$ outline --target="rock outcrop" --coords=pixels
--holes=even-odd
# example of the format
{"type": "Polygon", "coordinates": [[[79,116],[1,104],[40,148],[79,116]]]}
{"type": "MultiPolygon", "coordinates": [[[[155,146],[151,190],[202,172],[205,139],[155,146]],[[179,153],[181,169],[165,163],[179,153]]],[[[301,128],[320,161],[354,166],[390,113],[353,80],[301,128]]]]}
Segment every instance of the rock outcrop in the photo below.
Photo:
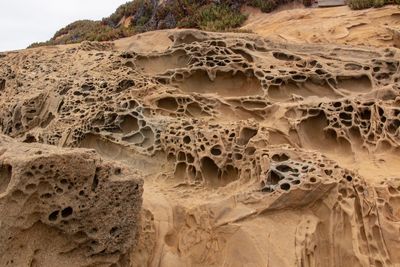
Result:
{"type": "Polygon", "coordinates": [[[119,262],[137,242],[140,225],[143,183],[139,174],[117,164],[101,160],[94,150],[76,149],[65,149],[39,144],[22,144],[4,136],[0,136],[0,255],[0,266],[71,266],[71,262],[84,265],[119,262]]]}
{"type": "MultiPolygon", "coordinates": [[[[14,191],[27,198],[38,198],[38,204],[3,204],[9,223],[21,231],[39,223],[39,227],[51,227],[71,238],[82,230],[89,243],[74,243],[73,251],[94,258],[114,253],[125,255],[117,260],[121,266],[394,266],[400,265],[400,175],[400,89],[400,50],[328,45],[280,44],[253,34],[233,33],[213,33],[190,30],[171,30],[142,35],[119,43],[85,43],[78,45],[35,49],[5,54],[0,60],[0,75],[5,81],[0,94],[0,131],[22,142],[47,144],[25,144],[29,152],[8,150],[1,155],[3,181],[12,181],[1,187],[4,192],[0,202],[12,198],[14,191]],[[105,159],[118,160],[140,174],[104,162],[91,150],[62,150],[56,147],[92,148],[105,159]],[[145,45],[155,38],[171,41],[165,47],[145,45]],[[139,225],[141,184],[137,177],[144,178],[143,208],[139,225]],[[63,226],[63,214],[70,212],[72,221],[63,226]],[[26,191],[27,184],[35,183],[34,191],[26,191]],[[50,192],[38,191],[42,187],[49,188],[50,192]],[[40,198],[48,193],[53,197],[40,198]],[[90,231],[97,226],[96,234],[90,231]]],[[[18,232],[10,228],[5,232],[16,237],[18,232]]],[[[4,257],[8,257],[13,250],[9,249],[4,257]]]]}

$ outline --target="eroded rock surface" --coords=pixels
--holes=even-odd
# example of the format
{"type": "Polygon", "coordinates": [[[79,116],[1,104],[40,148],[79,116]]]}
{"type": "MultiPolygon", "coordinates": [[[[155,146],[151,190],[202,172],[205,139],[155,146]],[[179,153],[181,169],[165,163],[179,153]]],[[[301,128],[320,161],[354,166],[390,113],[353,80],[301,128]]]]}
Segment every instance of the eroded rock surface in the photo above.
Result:
{"type": "Polygon", "coordinates": [[[76,262],[74,266],[95,264],[118,263],[136,244],[140,225],[143,183],[138,174],[116,164],[102,161],[93,150],[75,149],[65,149],[39,144],[22,144],[4,136],[0,136],[0,251],[0,266],[70,266],[71,262],[76,262]]]}
{"type": "MultiPolygon", "coordinates": [[[[130,235],[119,235],[126,240],[121,243],[102,243],[102,236],[97,239],[103,252],[123,251],[130,246],[130,255],[119,265],[126,266],[394,266],[400,265],[400,183],[400,143],[399,50],[392,48],[382,49],[361,47],[279,44],[252,34],[222,34],[188,30],[173,30],[140,35],[134,38],[134,44],[90,43],[70,46],[42,48],[5,54],[1,59],[0,77],[5,80],[0,101],[0,128],[3,133],[26,143],[43,143],[56,146],[92,148],[105,158],[119,161],[142,173],[145,181],[144,202],[138,242],[130,235]],[[138,46],[141,41],[146,44],[158,34],[172,41],[170,46],[151,48],[138,46]]],[[[64,206],[46,210],[44,221],[56,210],[62,213],[64,206]]],[[[124,220],[129,218],[128,213],[116,216],[124,220]]],[[[7,166],[2,172],[8,178],[7,166]]],[[[123,171],[117,177],[126,177],[123,171]]]]}

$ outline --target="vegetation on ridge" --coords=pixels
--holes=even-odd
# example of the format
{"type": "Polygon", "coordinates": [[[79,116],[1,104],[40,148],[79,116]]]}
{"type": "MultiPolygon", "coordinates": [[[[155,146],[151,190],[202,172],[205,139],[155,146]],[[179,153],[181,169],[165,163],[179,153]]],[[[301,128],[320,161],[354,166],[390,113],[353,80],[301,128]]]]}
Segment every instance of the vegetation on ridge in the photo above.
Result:
{"type": "Polygon", "coordinates": [[[392,4],[400,4],[400,0],[348,0],[348,5],[351,9],[358,10],[370,8],[374,7],[375,8],[381,7],[385,5],[392,4]]]}
{"type": "Polygon", "coordinates": [[[83,20],[72,23],[58,31],[49,41],[40,43],[34,43],[30,47],[46,45],[51,45],[77,43],[84,41],[108,41],[130,36],[136,33],[159,29],[177,28],[196,28],[209,31],[227,31],[241,26],[247,17],[239,11],[244,4],[260,8],[263,12],[270,12],[280,4],[290,0],[218,0],[167,0],[163,1],[151,0],[134,0],[126,3],[117,8],[115,12],[108,17],[104,18],[100,21],[83,20]]]}
{"type": "MultiPolygon", "coordinates": [[[[115,12],[109,16],[99,21],[83,20],[74,22],[56,32],[54,36],[48,41],[39,43],[34,43],[30,47],[49,45],[77,43],[84,41],[109,41],[125,37],[131,36],[137,33],[159,29],[180,28],[195,28],[210,31],[227,31],[241,26],[246,19],[245,15],[240,12],[243,5],[253,6],[264,12],[270,12],[282,5],[295,0],[166,0],[162,1],[156,0],[134,0],[126,3],[117,8],[115,12]]],[[[348,0],[348,5],[353,9],[361,9],[373,7],[379,7],[388,4],[399,4],[400,0],[348,0]]],[[[308,6],[311,0],[303,0],[303,3],[308,6]]]]}

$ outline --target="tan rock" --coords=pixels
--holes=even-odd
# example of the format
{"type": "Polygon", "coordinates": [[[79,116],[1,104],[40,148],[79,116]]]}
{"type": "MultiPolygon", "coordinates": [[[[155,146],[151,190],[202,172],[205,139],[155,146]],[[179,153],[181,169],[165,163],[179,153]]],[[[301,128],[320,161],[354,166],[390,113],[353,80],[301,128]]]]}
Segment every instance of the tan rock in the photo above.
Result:
{"type": "Polygon", "coordinates": [[[0,136],[0,245],[0,266],[31,266],[37,264],[41,266],[72,266],[68,263],[75,262],[74,266],[116,261],[137,243],[138,230],[140,226],[142,185],[140,175],[114,163],[102,161],[93,150],[77,149],[65,149],[39,144],[23,144],[4,136],[0,136]]]}
{"type": "MultiPolygon", "coordinates": [[[[67,178],[79,177],[79,189],[47,199],[33,206],[6,202],[1,208],[7,211],[7,232],[16,240],[44,240],[37,261],[48,265],[74,258],[81,265],[104,266],[190,266],[396,266],[400,264],[399,248],[400,96],[399,51],[395,48],[310,44],[272,41],[255,34],[239,33],[212,33],[193,30],[169,30],[147,33],[111,43],[88,42],[78,45],[40,48],[5,54],[0,60],[0,76],[5,78],[6,86],[0,93],[0,131],[24,143],[44,143],[52,146],[4,141],[22,150],[6,150],[0,158],[5,163],[1,174],[11,180],[0,190],[5,190],[4,201],[10,201],[13,190],[21,190],[24,197],[26,183],[38,182],[36,176],[24,177],[35,161],[36,170],[53,165],[67,178]],[[98,230],[96,235],[86,234],[95,246],[77,246],[73,238],[79,226],[98,230]],[[58,243],[72,244],[69,253],[56,253],[65,249],[48,247],[50,237],[64,237],[58,243]],[[70,150],[58,147],[92,148],[104,159],[118,161],[131,167],[118,169],[89,150],[70,150]],[[144,178],[142,224],[138,223],[141,184],[136,177],[144,178]],[[59,224],[70,207],[77,219],[67,225],[59,224]],[[116,238],[111,238],[115,224],[124,231],[116,238]],[[89,212],[75,215],[81,205],[90,205],[89,212]],[[98,191],[91,191],[96,171],[99,180],[98,191]],[[81,190],[87,190],[88,199],[78,197],[81,190]],[[42,149],[41,155],[36,155],[34,148],[42,149]],[[53,234],[53,230],[61,231],[62,235],[53,234]]],[[[8,260],[17,254],[18,241],[9,241],[3,257],[8,260]]],[[[21,258],[28,259],[33,252],[23,250],[21,258]]],[[[49,174],[49,180],[58,186],[58,179],[49,174]]]]}

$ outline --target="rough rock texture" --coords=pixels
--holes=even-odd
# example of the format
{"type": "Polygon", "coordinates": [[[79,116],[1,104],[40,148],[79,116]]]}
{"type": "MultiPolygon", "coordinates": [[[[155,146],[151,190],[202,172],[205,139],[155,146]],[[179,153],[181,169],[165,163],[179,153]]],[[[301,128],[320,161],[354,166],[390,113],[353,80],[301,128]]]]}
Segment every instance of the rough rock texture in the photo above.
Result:
{"type": "Polygon", "coordinates": [[[248,21],[243,25],[242,29],[250,30],[265,37],[269,37],[282,42],[301,43],[312,43],[362,45],[367,45],[381,47],[397,45],[396,34],[390,30],[394,28],[400,27],[400,11],[397,5],[389,5],[381,8],[373,8],[361,10],[351,10],[348,6],[324,8],[294,8],[287,7],[286,10],[272,14],[264,14],[255,9],[248,8],[246,13],[251,14],[248,21]]]}
{"type": "Polygon", "coordinates": [[[394,45],[395,47],[400,48],[400,29],[398,28],[392,28],[391,30],[393,35],[393,39],[394,45]]]}
{"type": "Polygon", "coordinates": [[[143,183],[138,174],[112,163],[103,162],[93,150],[75,149],[64,149],[38,144],[21,144],[8,137],[0,136],[0,256],[0,266],[69,266],[72,261],[82,265],[111,263],[120,261],[120,257],[137,244],[138,228],[140,224],[142,185],[143,183]]]}
{"type": "Polygon", "coordinates": [[[391,48],[381,49],[364,47],[282,44],[251,34],[222,34],[188,30],[173,30],[148,33],[113,43],[84,43],[80,45],[34,49],[5,54],[0,60],[0,77],[6,81],[0,95],[0,128],[3,133],[26,143],[43,143],[58,146],[94,148],[103,157],[120,161],[143,173],[145,190],[140,237],[123,266],[394,266],[400,265],[400,149],[399,49],[391,48]],[[155,40],[163,40],[162,44],[148,45],[155,40]]]}

